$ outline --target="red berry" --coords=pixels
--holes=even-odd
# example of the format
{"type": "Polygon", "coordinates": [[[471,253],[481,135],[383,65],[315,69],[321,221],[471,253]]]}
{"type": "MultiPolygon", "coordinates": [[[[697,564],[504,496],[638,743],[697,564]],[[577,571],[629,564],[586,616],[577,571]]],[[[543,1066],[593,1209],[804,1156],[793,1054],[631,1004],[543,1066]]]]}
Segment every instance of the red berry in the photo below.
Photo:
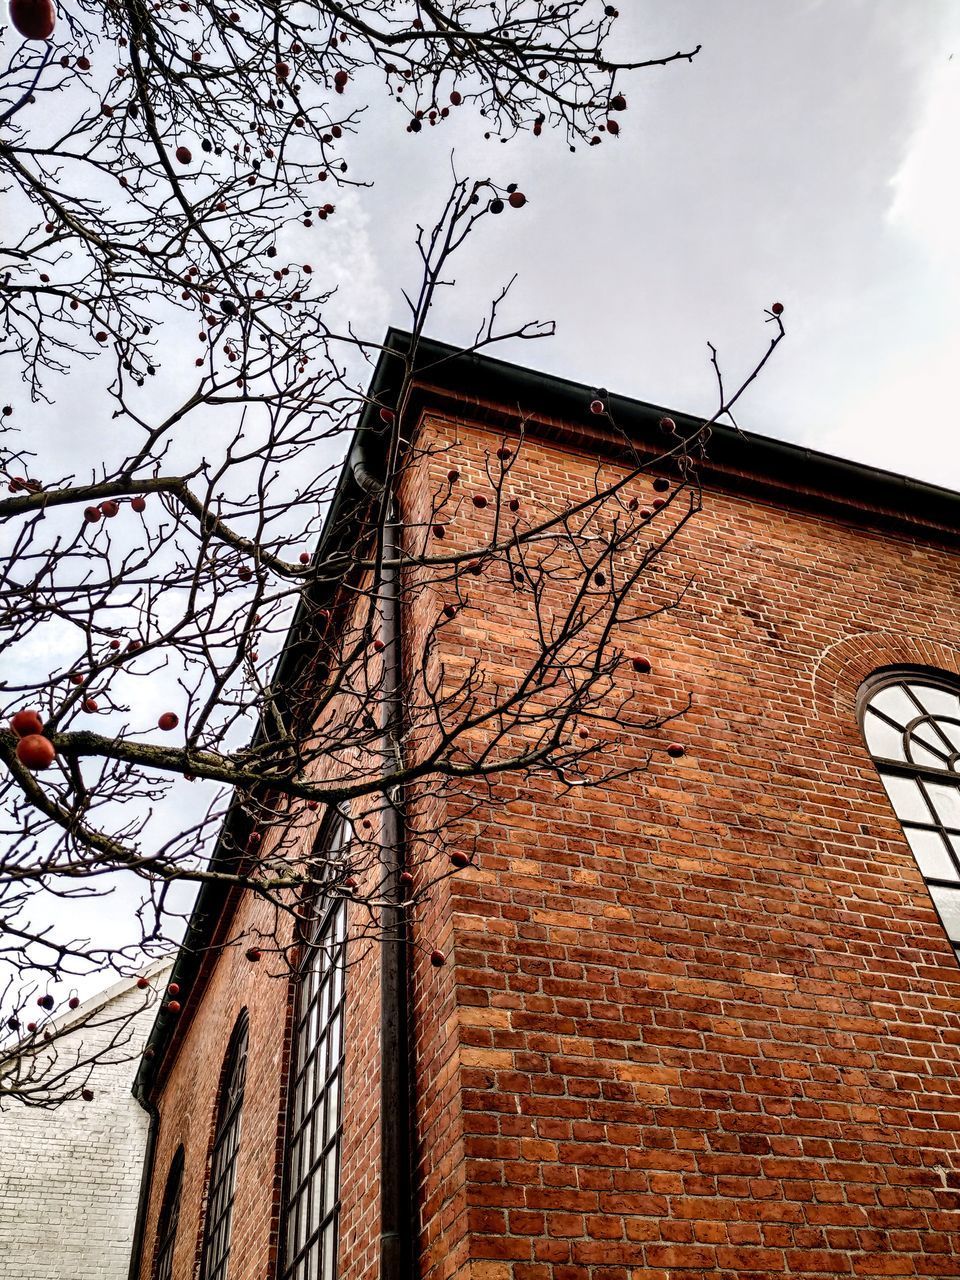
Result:
{"type": "Polygon", "coordinates": [[[441,967],[445,964],[446,960],[445,954],[440,949],[436,949],[431,952],[431,964],[435,967],[441,967]]]}
{"type": "Polygon", "coordinates": [[[146,501],[143,496],[136,496],[131,501],[130,505],[132,510],[139,513],[145,511],[146,501]]]}
{"type": "Polygon", "coordinates": [[[175,982],[171,982],[168,987],[168,993],[171,997],[175,997],[180,994],[180,988],[179,984],[175,982]]]}
{"type": "Polygon", "coordinates": [[[442,540],[445,536],[445,526],[441,524],[434,524],[432,527],[432,534],[438,539],[442,540]]]}
{"type": "Polygon", "coordinates": [[[299,560],[301,564],[306,565],[310,563],[311,558],[310,554],[306,552],[302,552],[299,556],[299,560]]]}
{"type": "Polygon", "coordinates": [[[181,1011],[181,1003],[175,1000],[171,1000],[166,1003],[165,1009],[171,1014],[176,1015],[181,1011]]]}
{"type": "Polygon", "coordinates": [[[473,503],[476,508],[481,509],[485,508],[488,504],[488,499],[482,495],[478,494],[473,496],[473,503]]]}
{"type": "Polygon", "coordinates": [[[449,100],[452,105],[457,106],[461,104],[463,100],[460,92],[456,90],[451,91],[449,100]]]}
{"type": "Polygon", "coordinates": [[[262,953],[260,949],[255,947],[251,947],[246,950],[245,955],[246,959],[251,962],[256,962],[260,960],[262,956],[262,953]]]}
{"type": "Polygon", "coordinates": [[[515,498],[511,498],[509,502],[509,507],[510,511],[515,513],[519,511],[520,505],[519,499],[515,498]]]}
{"type": "Polygon", "coordinates": [[[412,873],[406,870],[400,873],[399,880],[402,885],[412,885],[414,882],[414,877],[412,873]]]}
{"type": "Polygon", "coordinates": [[[348,73],[342,69],[337,71],[334,77],[334,85],[336,92],[341,93],[344,91],[349,79],[348,73]]]}
{"type": "Polygon", "coordinates": [[[246,582],[251,580],[253,576],[252,570],[247,566],[241,566],[238,570],[238,576],[240,580],[246,582]]]}
{"type": "Polygon", "coordinates": [[[456,482],[460,477],[460,472],[456,469],[450,469],[447,474],[447,479],[451,484],[456,482]]]}
{"type": "Polygon", "coordinates": [[[670,435],[676,431],[676,423],[670,416],[664,416],[659,419],[658,424],[661,430],[670,435]]]}
{"type": "Polygon", "coordinates": [[[119,512],[120,508],[119,503],[113,500],[107,500],[100,504],[100,510],[105,518],[114,518],[119,512]]]}
{"type": "Polygon", "coordinates": [[[372,642],[372,646],[375,652],[382,652],[385,647],[384,643],[381,639],[377,638],[372,642]]]}
{"type": "Polygon", "coordinates": [[[527,200],[526,196],[522,192],[516,191],[510,194],[508,198],[508,202],[512,207],[517,209],[521,208],[526,204],[527,200]]]}
{"type": "Polygon", "coordinates": [[[52,35],[56,20],[55,10],[51,0],[11,0],[9,10],[11,22],[21,36],[26,39],[39,40],[47,40],[52,35]]]}
{"type": "Polygon", "coordinates": [[[94,1092],[88,1088],[84,1088],[81,1092],[81,1097],[86,1102],[90,1102],[94,1100],[94,1092]]]}
{"type": "Polygon", "coordinates": [[[598,399],[595,399],[591,401],[589,408],[591,413],[598,415],[604,413],[605,407],[602,401],[598,399]]]}
{"type": "Polygon", "coordinates": [[[379,411],[379,416],[382,422],[388,425],[392,424],[395,419],[394,411],[386,407],[381,407],[379,411]]]}
{"type": "Polygon", "coordinates": [[[84,509],[84,518],[87,523],[96,523],[100,521],[102,517],[102,513],[99,507],[93,506],[89,506],[84,509]]]}
{"type": "Polygon", "coordinates": [[[85,698],[82,703],[82,709],[88,713],[95,713],[98,709],[98,704],[94,698],[85,698]]]}
{"type": "Polygon", "coordinates": [[[649,674],[652,669],[651,664],[646,657],[634,656],[631,661],[634,670],[641,674],[649,674]]]}
{"type": "Polygon", "coordinates": [[[668,755],[674,758],[682,757],[685,753],[685,749],[683,745],[678,743],[671,743],[666,749],[668,755]]]}
{"type": "Polygon", "coordinates": [[[784,309],[784,305],[780,302],[776,302],[772,304],[771,309],[771,313],[777,316],[781,315],[784,309]]]}
{"type": "Polygon", "coordinates": [[[139,977],[136,983],[136,987],[141,990],[145,990],[149,988],[150,985],[148,979],[144,977],[139,977]]]}
{"type": "Polygon", "coordinates": [[[470,859],[467,854],[461,851],[454,851],[450,856],[450,863],[456,868],[462,869],[470,865],[470,859]]]}
{"type": "Polygon", "coordinates": [[[192,159],[192,154],[189,148],[183,145],[176,147],[175,156],[180,164],[185,166],[191,163],[192,159]]]}
{"type": "Polygon", "coordinates": [[[179,725],[179,718],[177,714],[172,712],[165,712],[158,718],[158,727],[164,731],[172,731],[179,725]]]}
{"type": "Polygon", "coordinates": [[[74,996],[69,999],[68,1006],[72,1011],[78,1008],[80,1004],[80,1001],[78,997],[74,996]]]}
{"type": "Polygon", "coordinates": [[[21,710],[14,714],[10,722],[10,726],[13,732],[19,737],[42,734],[43,728],[43,722],[38,712],[34,710],[21,710]]]}

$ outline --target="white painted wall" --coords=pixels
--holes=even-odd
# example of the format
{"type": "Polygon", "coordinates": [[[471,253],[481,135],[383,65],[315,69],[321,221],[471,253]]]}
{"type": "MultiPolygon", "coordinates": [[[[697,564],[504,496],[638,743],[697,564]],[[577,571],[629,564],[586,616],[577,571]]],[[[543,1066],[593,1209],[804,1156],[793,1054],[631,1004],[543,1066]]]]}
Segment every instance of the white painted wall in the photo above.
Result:
{"type": "MultiPolygon", "coordinates": [[[[153,1021],[157,1005],[130,979],[86,1001],[72,1019],[93,1015],[95,1023],[117,1015],[134,1014],[131,1038],[121,1052],[108,1055],[125,1059],[96,1065],[89,1083],[95,1094],[93,1102],[70,1101],[51,1111],[9,1102],[0,1113],[0,1280],[126,1280],[149,1120],[130,1092],[140,1053],[153,1021]]],[[[65,1037],[64,1053],[82,1039],[85,1055],[93,1047],[108,1043],[114,1028],[83,1028],[65,1037]]],[[[150,976],[154,986],[163,981],[167,966],[150,976]]]]}

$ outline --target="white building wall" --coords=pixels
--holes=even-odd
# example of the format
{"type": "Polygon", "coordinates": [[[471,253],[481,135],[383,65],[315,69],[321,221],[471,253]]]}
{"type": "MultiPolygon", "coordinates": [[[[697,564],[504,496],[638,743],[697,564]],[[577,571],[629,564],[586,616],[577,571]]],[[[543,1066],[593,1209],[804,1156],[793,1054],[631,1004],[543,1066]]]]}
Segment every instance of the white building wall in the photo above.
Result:
{"type": "MultiPolygon", "coordinates": [[[[95,1094],[92,1102],[70,1101],[50,1111],[9,1102],[0,1113],[0,1280],[126,1280],[128,1269],[149,1118],[130,1093],[138,1059],[157,1009],[150,992],[139,991],[131,980],[85,1002],[74,1016],[79,1019],[93,1011],[96,1022],[105,1016],[134,1014],[131,1038],[119,1055],[127,1060],[97,1064],[88,1083],[95,1094]]],[[[82,1038],[86,1055],[93,1046],[108,1043],[114,1028],[93,1029],[86,1027],[66,1037],[63,1050],[82,1038]]],[[[150,980],[156,986],[166,975],[166,967],[150,980]]]]}

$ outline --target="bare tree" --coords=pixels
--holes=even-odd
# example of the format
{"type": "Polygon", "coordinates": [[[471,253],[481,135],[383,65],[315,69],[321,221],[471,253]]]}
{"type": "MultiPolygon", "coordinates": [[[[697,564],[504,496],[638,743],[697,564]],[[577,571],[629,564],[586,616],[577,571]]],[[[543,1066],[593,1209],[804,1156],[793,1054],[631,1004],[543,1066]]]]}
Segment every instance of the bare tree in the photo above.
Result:
{"type": "MultiPolygon", "coordinates": [[[[567,788],[608,781],[601,744],[607,731],[656,735],[685,705],[644,712],[636,691],[647,660],[625,647],[624,628],[673,606],[678,590],[646,585],[651,567],[701,505],[697,469],[713,424],[731,410],[783,336],[778,304],[766,315],[774,334],[754,370],[729,394],[718,377],[717,414],[685,435],[664,419],[660,449],[639,451],[628,442],[576,503],[518,502],[511,484],[524,465],[524,420],[485,455],[483,484],[469,493],[442,444],[415,436],[407,405],[429,312],[456,250],[495,216],[521,216],[526,197],[516,184],[456,178],[433,226],[417,229],[418,283],[408,294],[410,340],[393,353],[401,372],[389,402],[371,404],[363,389],[383,347],[340,323],[310,264],[289,260],[293,234],[337,219],[337,192],[365,187],[345,158],[376,92],[392,99],[377,118],[413,133],[441,127],[453,111],[473,111],[491,136],[561,129],[574,149],[618,134],[630,73],[695,57],[696,49],[616,64],[604,55],[617,10],[588,0],[261,3],[177,2],[11,0],[0,89],[0,159],[8,208],[0,264],[5,380],[19,374],[34,399],[63,398],[80,363],[96,360],[114,407],[84,476],[65,472],[17,432],[18,415],[4,408],[1,599],[6,679],[0,913],[0,961],[8,970],[0,1094],[51,1104],[77,1084],[18,1071],[29,1005],[41,1002],[32,1037],[42,1037],[71,977],[111,969],[127,974],[169,947],[183,913],[172,887],[217,879],[253,890],[275,906],[276,927],[265,937],[232,939],[255,959],[268,950],[283,958],[304,893],[348,894],[376,938],[383,904],[399,891],[410,913],[437,880],[472,861],[471,816],[498,779],[547,777],[567,788]],[[443,631],[482,597],[481,583],[522,598],[533,639],[507,671],[452,666],[443,655],[443,631]],[[142,891],[130,942],[116,946],[74,936],[49,906],[115,890],[119,876],[142,891]],[[378,425],[380,466],[350,505],[334,501],[341,452],[362,409],[378,425]],[[410,819],[405,869],[383,865],[381,839],[385,816],[420,785],[439,803],[410,819]],[[384,614],[437,604],[434,616],[400,671],[384,614]],[[313,856],[307,835],[331,806],[350,815],[353,836],[338,861],[313,856]],[[192,372],[164,337],[191,322],[199,334],[192,372]],[[458,534],[457,513],[485,508],[483,536],[458,534]],[[404,505],[411,475],[434,477],[427,500],[404,505]],[[648,505],[639,481],[652,469],[671,477],[648,505]],[[181,796],[203,781],[216,786],[205,811],[181,796]],[[143,692],[164,687],[163,712],[145,720],[143,692]],[[226,858],[207,859],[228,814],[226,858]],[[187,817],[168,829],[171,794],[187,817]],[[35,655],[55,655],[42,675],[35,655]]],[[[550,332],[550,325],[500,326],[501,296],[494,300],[471,349],[550,332]]],[[[583,408],[617,429],[604,393],[583,408]]]]}

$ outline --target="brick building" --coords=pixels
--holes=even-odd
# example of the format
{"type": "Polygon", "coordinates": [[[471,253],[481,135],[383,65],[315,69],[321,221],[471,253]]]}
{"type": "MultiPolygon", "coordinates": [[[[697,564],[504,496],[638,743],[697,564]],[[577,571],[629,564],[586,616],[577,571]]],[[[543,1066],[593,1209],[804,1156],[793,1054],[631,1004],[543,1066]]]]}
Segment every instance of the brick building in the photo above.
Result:
{"type": "MultiPolygon", "coordinates": [[[[0,1280],[123,1280],[127,1277],[148,1127],[147,1117],[131,1096],[130,1086],[154,1016],[153,998],[137,988],[135,979],[124,979],[86,999],[76,1011],[56,1018],[53,1025],[63,1030],[56,1040],[56,1071],[67,1071],[73,1063],[97,1060],[88,1081],[84,1070],[79,1083],[89,1083],[95,1097],[90,1103],[76,1098],[52,1109],[13,1102],[0,1111],[0,1280]]],[[[165,963],[149,970],[146,976],[161,988],[169,966],[165,963]]]]}
{"type": "MultiPolygon", "coordinates": [[[[339,940],[353,928],[349,902],[339,897],[321,919],[298,986],[245,959],[242,943],[268,926],[264,903],[207,885],[174,974],[185,993],[181,1018],[157,1021],[136,1089],[156,1118],[133,1276],[208,1280],[655,1280],[750,1276],[960,1276],[960,649],[959,495],[771,440],[716,426],[702,466],[703,508],[672,540],[660,576],[690,583],[676,607],[636,627],[653,669],[644,687],[657,706],[692,697],[687,714],[663,732],[608,735],[606,762],[651,767],[592,789],[501,780],[478,815],[474,863],[440,882],[412,922],[410,946],[386,942],[345,967],[339,940]],[[667,757],[666,732],[686,746],[681,760],[667,757]]],[[[403,479],[404,529],[423,526],[453,454],[464,480],[479,485],[505,439],[516,456],[509,481],[524,503],[572,501],[622,462],[623,439],[641,453],[658,448],[659,408],[610,397],[611,419],[588,413],[593,389],[426,343],[402,420],[426,447],[403,479]]],[[[479,577],[470,602],[441,633],[451,660],[478,655],[495,667],[529,643],[530,612],[503,587],[479,577]]],[[[378,405],[390,404],[397,368],[383,359],[327,527],[360,495],[364,471],[378,467],[378,405]]],[[[489,511],[460,505],[457,537],[476,536],[489,511]]],[[[398,620],[414,652],[425,602],[398,620]]],[[[334,852],[345,826],[327,817],[321,837],[334,852]]],[[[284,678],[308,658],[294,646],[285,657],[284,678]]],[[[701,425],[675,414],[681,437],[701,425]]],[[[407,805],[430,805],[413,787],[407,805]]]]}

